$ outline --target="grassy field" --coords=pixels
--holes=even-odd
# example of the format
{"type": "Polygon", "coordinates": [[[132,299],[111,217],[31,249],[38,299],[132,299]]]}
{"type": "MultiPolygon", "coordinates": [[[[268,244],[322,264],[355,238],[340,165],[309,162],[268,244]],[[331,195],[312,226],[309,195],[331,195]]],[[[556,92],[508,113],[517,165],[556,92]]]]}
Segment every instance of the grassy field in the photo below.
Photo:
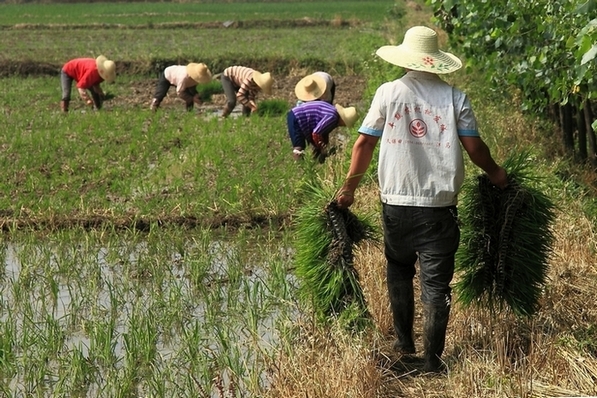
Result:
{"type": "MultiPolygon", "coordinates": [[[[552,129],[537,117],[519,114],[515,97],[504,98],[466,70],[445,77],[471,95],[483,136],[499,161],[520,148],[529,149],[537,171],[545,177],[543,189],[558,205],[553,254],[539,312],[531,320],[454,305],[445,355],[448,375],[423,375],[392,352],[393,335],[385,285],[384,249],[375,243],[360,246],[355,262],[374,326],[362,333],[349,333],[340,323],[318,324],[306,304],[298,300],[294,262],[294,214],[308,199],[303,186],[318,178],[331,190],[341,184],[357,129],[339,128],[335,141],[339,151],[324,163],[292,161],[284,116],[216,118],[224,100],[218,91],[199,109],[189,113],[171,91],[157,114],[148,110],[158,70],[170,62],[204,61],[216,73],[234,62],[274,72],[274,94],[258,98],[294,104],[293,86],[304,74],[323,68],[336,77],[338,102],[364,112],[375,87],[401,74],[372,55],[379,46],[398,41],[410,24],[430,23],[430,13],[407,2],[368,1],[290,2],[268,3],[141,3],[50,5],[0,5],[0,86],[0,163],[3,172],[0,220],[3,229],[0,254],[0,393],[8,397],[422,397],[544,397],[597,395],[597,312],[592,304],[597,280],[595,214],[585,212],[592,192],[582,184],[588,172],[559,157],[551,141],[552,129]],[[118,64],[117,83],[103,86],[111,98],[100,112],[87,111],[74,92],[70,114],[59,112],[60,88],[58,73],[63,62],[75,56],[96,56],[103,52],[118,64]],[[237,23],[225,29],[221,23],[229,20],[237,23]]],[[[352,208],[357,214],[380,210],[373,169],[352,208]]],[[[416,308],[416,346],[421,351],[421,312],[416,308]]],[[[469,164],[469,177],[480,172],[469,164]]]]}
{"type": "Polygon", "coordinates": [[[221,1],[196,3],[192,2],[173,3],[169,2],[155,3],[137,2],[112,4],[114,3],[44,4],[1,4],[0,26],[4,28],[26,24],[37,24],[50,27],[54,25],[101,24],[122,25],[127,29],[142,25],[173,23],[225,22],[232,21],[274,23],[279,20],[294,20],[303,19],[322,20],[328,23],[334,19],[353,20],[365,23],[379,23],[380,17],[400,8],[394,6],[393,1],[355,0],[328,0],[324,2],[304,1],[255,2],[225,2],[221,1]]]}

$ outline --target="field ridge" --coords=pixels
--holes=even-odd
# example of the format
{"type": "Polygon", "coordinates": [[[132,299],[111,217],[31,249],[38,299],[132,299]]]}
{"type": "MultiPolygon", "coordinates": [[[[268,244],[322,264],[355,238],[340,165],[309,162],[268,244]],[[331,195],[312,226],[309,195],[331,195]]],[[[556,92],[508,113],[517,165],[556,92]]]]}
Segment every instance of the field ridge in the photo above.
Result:
{"type": "Polygon", "coordinates": [[[148,217],[136,215],[123,216],[95,215],[82,215],[38,217],[22,217],[0,216],[0,230],[10,233],[19,230],[33,230],[54,231],[64,229],[81,228],[88,231],[108,228],[114,230],[135,230],[141,232],[149,232],[152,226],[163,227],[182,227],[190,229],[200,228],[207,229],[218,229],[225,228],[229,229],[248,228],[265,228],[270,227],[281,228],[291,222],[290,214],[264,215],[260,214],[248,215],[235,214],[231,215],[216,215],[208,217],[199,217],[191,215],[185,216],[180,215],[148,217]]]}
{"type": "Polygon", "coordinates": [[[63,24],[55,23],[20,23],[12,25],[0,25],[0,30],[59,30],[92,29],[100,30],[111,29],[124,29],[128,30],[143,29],[187,29],[191,28],[202,29],[229,29],[282,28],[321,27],[342,28],[360,26],[361,22],[354,20],[350,20],[336,19],[332,20],[322,19],[316,19],[306,17],[298,19],[266,20],[249,20],[243,21],[239,20],[194,22],[185,21],[179,22],[169,22],[137,24],[103,23],[67,23],[63,24]]]}

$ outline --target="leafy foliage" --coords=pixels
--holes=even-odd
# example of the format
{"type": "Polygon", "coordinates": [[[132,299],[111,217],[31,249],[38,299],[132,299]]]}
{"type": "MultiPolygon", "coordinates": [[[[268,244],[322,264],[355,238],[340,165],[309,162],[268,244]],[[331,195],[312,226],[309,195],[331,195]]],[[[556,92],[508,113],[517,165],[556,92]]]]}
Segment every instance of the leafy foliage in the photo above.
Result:
{"type": "Polygon", "coordinates": [[[479,1],[427,0],[433,6],[437,23],[450,33],[449,40],[465,57],[467,67],[482,71],[493,88],[514,96],[524,111],[547,114],[561,129],[561,143],[567,153],[582,161],[588,161],[597,167],[597,153],[595,113],[591,101],[597,97],[597,86],[594,77],[597,51],[597,0],[578,1],[562,0],[479,1]]]}
{"type": "Polygon", "coordinates": [[[577,83],[575,76],[579,58],[575,57],[570,46],[589,14],[578,13],[574,2],[562,0],[557,1],[545,0],[498,1],[486,2],[467,0],[456,2],[452,1],[430,0],[435,9],[438,23],[453,32],[450,38],[452,43],[460,46],[467,61],[467,66],[485,71],[490,81],[497,87],[517,87],[523,94],[523,108],[531,110],[540,111],[546,109],[550,102],[564,102],[577,83]]]}

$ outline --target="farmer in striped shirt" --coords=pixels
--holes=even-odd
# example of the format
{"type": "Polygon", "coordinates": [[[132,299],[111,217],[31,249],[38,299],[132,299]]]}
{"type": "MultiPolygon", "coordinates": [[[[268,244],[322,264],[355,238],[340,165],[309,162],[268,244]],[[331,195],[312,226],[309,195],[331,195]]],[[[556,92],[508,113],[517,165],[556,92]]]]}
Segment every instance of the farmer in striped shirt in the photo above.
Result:
{"type": "Polygon", "coordinates": [[[293,156],[295,160],[301,159],[304,154],[304,150],[308,144],[313,146],[313,154],[322,163],[327,155],[327,145],[329,142],[329,135],[336,127],[341,126],[351,127],[356,121],[357,117],[357,113],[354,107],[345,108],[339,105],[332,105],[324,101],[310,101],[291,109],[287,115],[287,125],[290,139],[293,146],[293,156]]]}
{"type": "Polygon", "coordinates": [[[271,94],[273,80],[269,72],[263,73],[247,67],[241,66],[232,66],[225,69],[221,76],[221,82],[227,101],[226,105],[223,110],[222,117],[227,117],[232,111],[236,105],[237,101],[242,105],[242,111],[243,115],[248,116],[257,110],[256,97],[261,90],[267,94],[271,94]]]}

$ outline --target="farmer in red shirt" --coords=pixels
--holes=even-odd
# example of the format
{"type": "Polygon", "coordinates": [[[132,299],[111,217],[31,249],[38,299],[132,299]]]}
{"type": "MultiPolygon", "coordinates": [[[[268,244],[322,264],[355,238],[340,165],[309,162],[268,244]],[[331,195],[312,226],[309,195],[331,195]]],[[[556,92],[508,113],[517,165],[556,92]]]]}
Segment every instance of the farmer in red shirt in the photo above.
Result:
{"type": "Polygon", "coordinates": [[[61,108],[63,112],[68,112],[69,104],[71,96],[72,81],[76,81],[76,86],[82,100],[89,106],[94,106],[96,110],[101,108],[104,94],[99,84],[104,81],[111,83],[115,80],[116,72],[115,63],[100,54],[96,59],[90,58],[79,58],[68,61],[63,67],[61,71],[61,79],[62,93],[61,108]],[[92,94],[90,99],[87,90],[92,94]]]}

